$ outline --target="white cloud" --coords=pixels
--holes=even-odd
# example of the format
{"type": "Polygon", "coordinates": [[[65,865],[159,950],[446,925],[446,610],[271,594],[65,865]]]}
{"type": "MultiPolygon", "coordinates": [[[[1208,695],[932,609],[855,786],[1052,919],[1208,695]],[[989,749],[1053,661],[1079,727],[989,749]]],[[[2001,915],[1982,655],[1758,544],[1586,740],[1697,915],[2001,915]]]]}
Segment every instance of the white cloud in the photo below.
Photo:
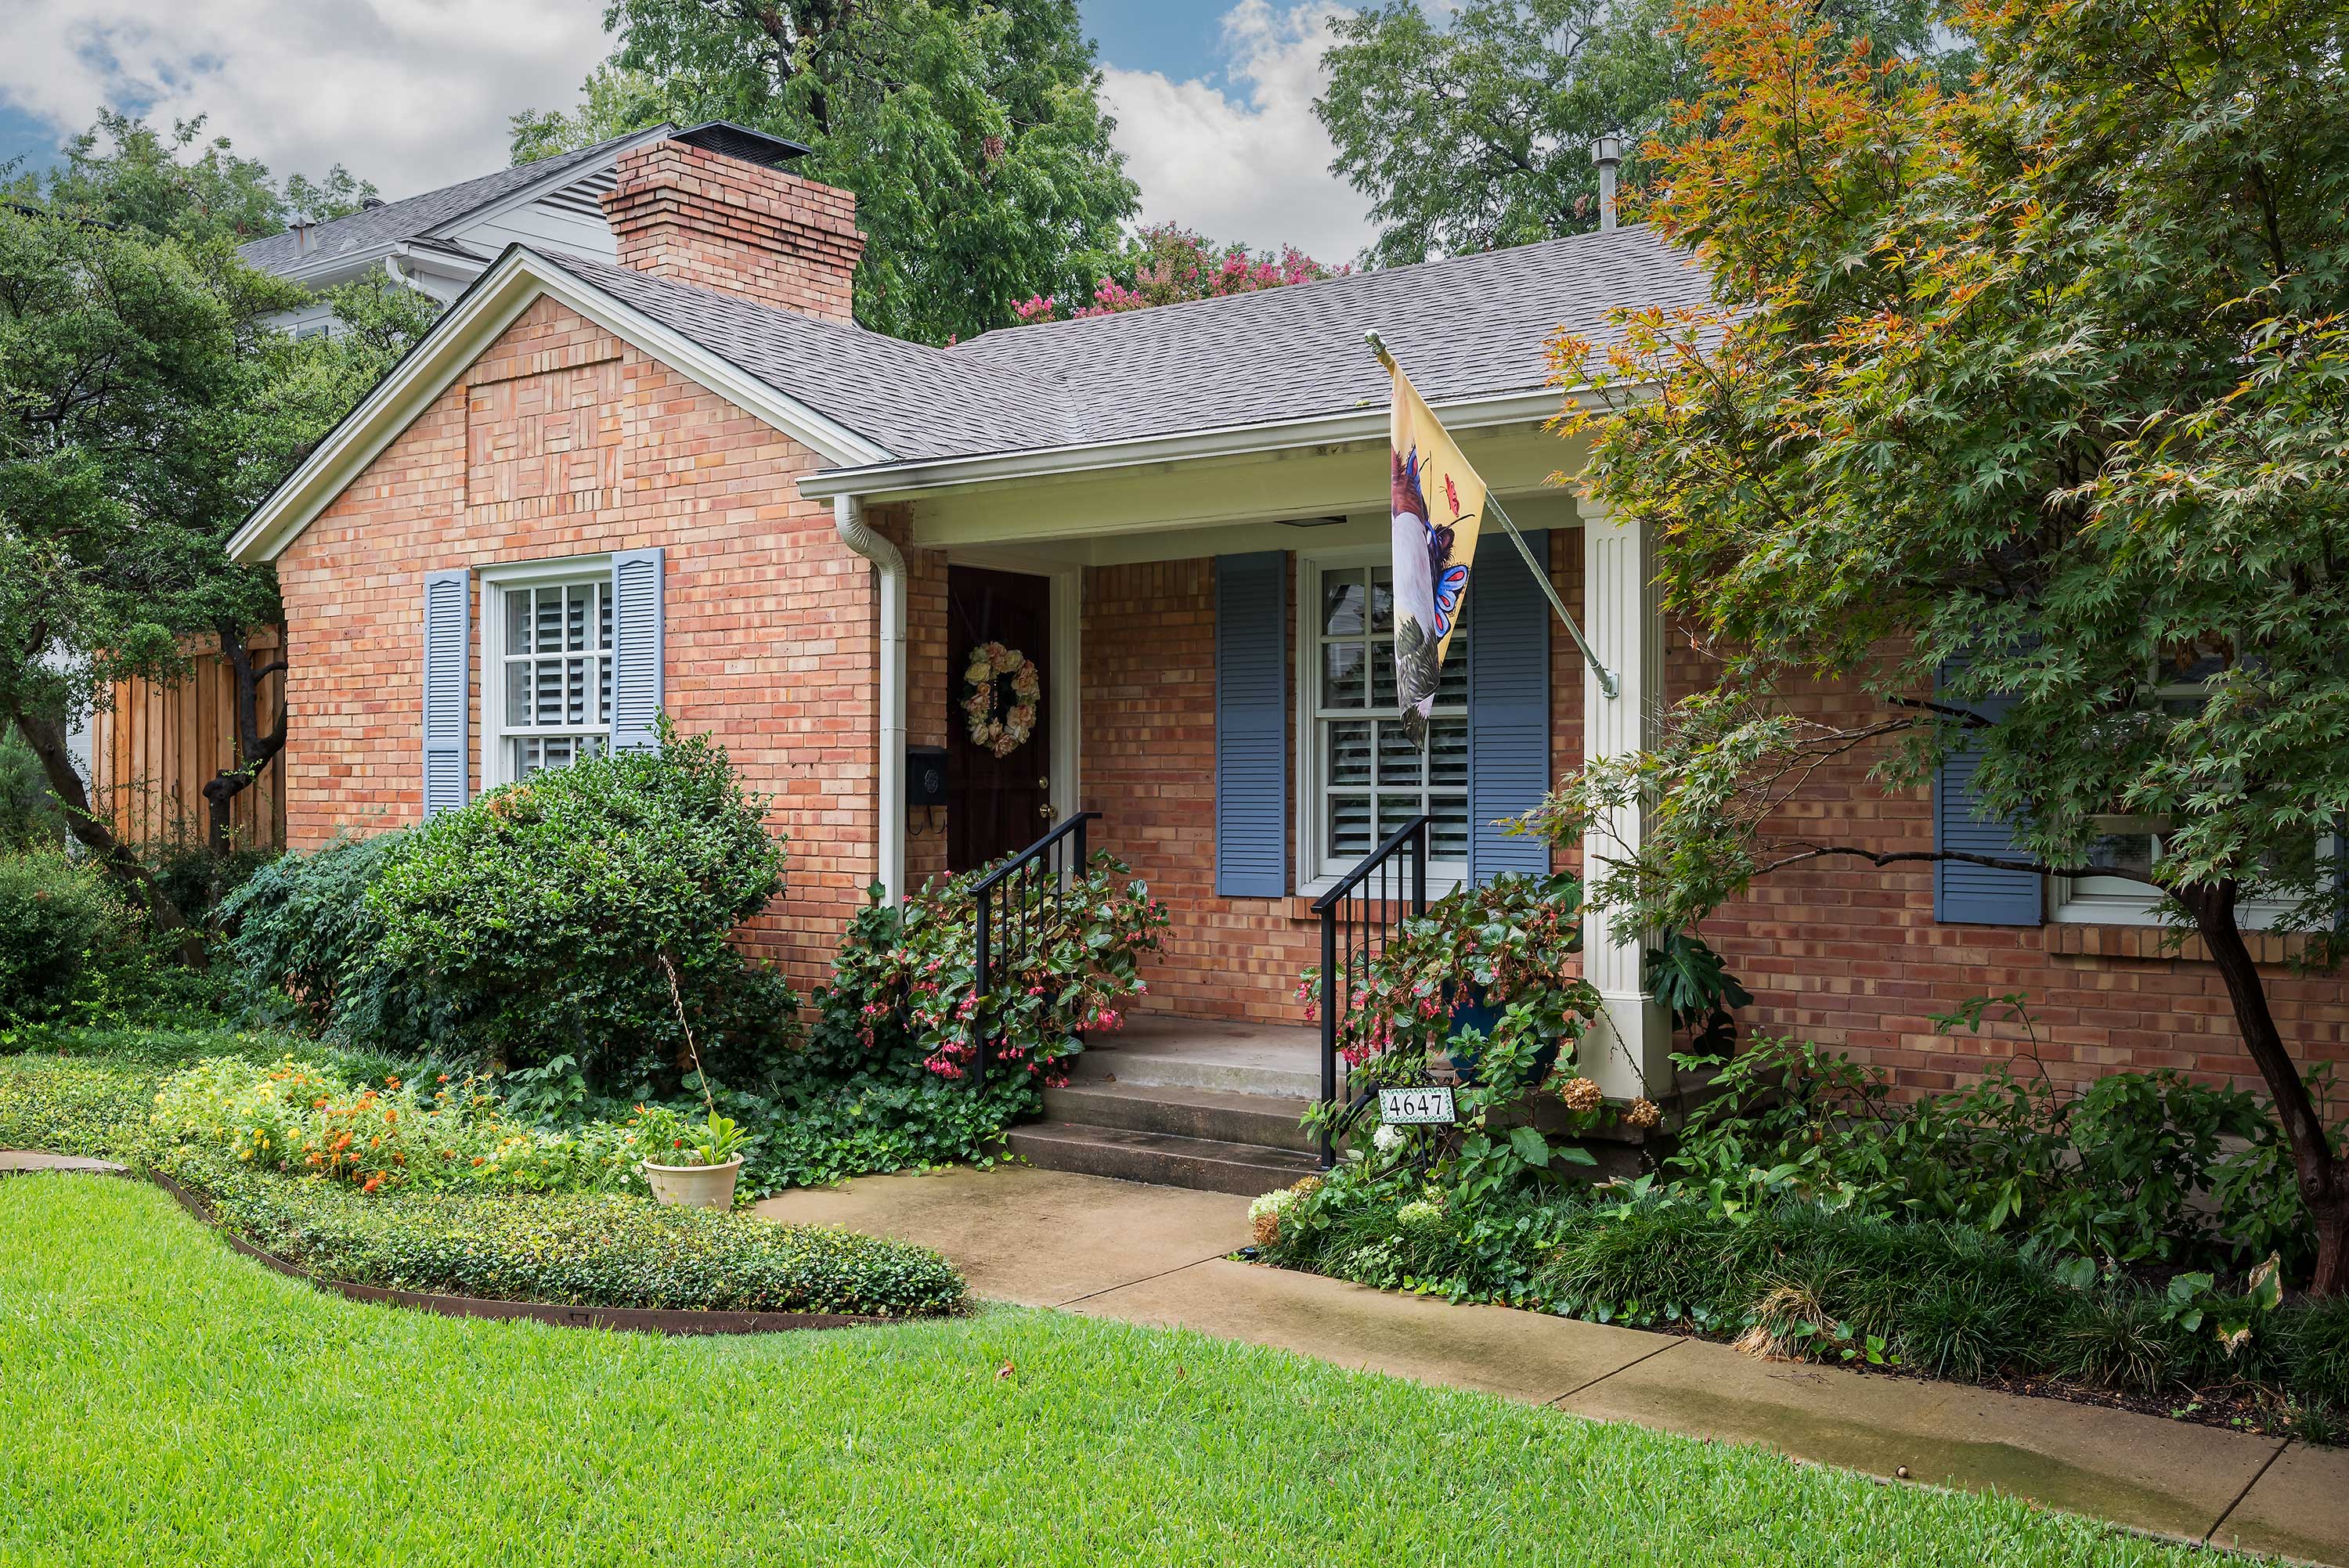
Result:
{"type": "Polygon", "coordinates": [[[1196,77],[1176,84],[1161,72],[1106,69],[1103,94],[1118,122],[1115,139],[1140,190],[1144,222],[1175,221],[1218,240],[1238,240],[1262,250],[1290,242],[1324,261],[1349,261],[1373,238],[1367,199],[1329,170],[1333,147],[1310,107],[1327,79],[1320,64],[1329,18],[1344,8],[1319,0],[1276,11],[1268,0],[1243,0],[1222,18],[1229,77],[1248,89],[1237,98],[1196,77]]]}
{"type": "Polygon", "coordinates": [[[207,133],[229,135],[240,154],[263,159],[275,173],[321,173],[338,160],[395,199],[495,170],[508,162],[506,117],[523,108],[570,107],[583,77],[609,47],[600,27],[602,5],[588,0],[0,0],[0,98],[68,132],[88,126],[99,107],[142,108],[159,128],[200,112],[208,115],[207,133]]]}

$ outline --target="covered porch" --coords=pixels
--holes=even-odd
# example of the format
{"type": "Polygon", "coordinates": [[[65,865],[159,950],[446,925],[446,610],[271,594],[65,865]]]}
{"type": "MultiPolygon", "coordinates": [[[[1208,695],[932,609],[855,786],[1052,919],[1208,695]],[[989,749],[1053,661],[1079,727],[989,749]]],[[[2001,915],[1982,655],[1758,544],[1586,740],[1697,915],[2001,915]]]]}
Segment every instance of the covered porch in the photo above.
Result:
{"type": "MultiPolygon", "coordinates": [[[[1149,995],[1121,1033],[1102,1037],[1047,1116],[1133,1150],[1149,1137],[1247,1146],[1248,1171],[1216,1176],[1228,1150],[1167,1146],[1112,1171],[1045,1125],[1018,1134],[1030,1157],[1102,1173],[1185,1168],[1189,1183],[1254,1192],[1314,1163],[1295,1121],[1320,1084],[1320,1035],[1297,987],[1323,942],[1315,905],[1403,821],[1427,815],[1429,896],[1506,872],[1546,872],[1577,859],[1493,826],[1526,810],[1582,758],[1640,746],[1660,700],[1662,640],[1644,541],[1549,480],[1581,456],[1543,428],[1558,398],[1541,393],[1446,414],[1462,446],[1546,563],[1553,585],[1619,686],[1610,698],[1586,667],[1510,541],[1488,524],[1423,753],[1402,737],[1393,688],[1385,413],[1377,409],[1305,430],[1252,431],[1250,450],[1109,454],[1056,473],[838,472],[802,482],[890,541],[897,559],[895,596],[884,559],[881,862],[893,892],[1013,854],[1074,812],[1096,812],[1087,841],[1133,866],[1172,915],[1163,952],[1145,969],[1149,995]],[[1036,714],[1023,730],[982,740],[970,710],[972,655],[992,646],[1036,667],[1036,714]],[[903,741],[885,737],[895,696],[903,741]]],[[[1586,934],[1586,971],[1606,998],[1608,1037],[1588,1068],[1610,1095],[1629,1099],[1669,1082],[1669,1024],[1640,986],[1639,947],[1610,941],[1595,915],[1586,934]]],[[[1018,696],[1002,677],[991,711],[999,719],[1018,696]]]]}

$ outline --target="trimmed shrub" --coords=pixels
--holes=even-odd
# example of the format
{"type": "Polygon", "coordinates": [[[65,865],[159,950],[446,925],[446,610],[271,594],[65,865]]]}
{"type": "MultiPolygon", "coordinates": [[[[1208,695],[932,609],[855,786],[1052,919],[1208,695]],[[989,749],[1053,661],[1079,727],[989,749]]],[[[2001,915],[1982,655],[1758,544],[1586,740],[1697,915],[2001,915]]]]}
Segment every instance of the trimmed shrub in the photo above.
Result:
{"type": "Polygon", "coordinates": [[[717,1077],[742,1077],[788,1037],[797,999],[774,971],[746,964],[727,937],[781,890],[785,851],[763,826],[764,800],[743,790],[724,750],[702,737],[682,738],[664,722],[659,749],[595,758],[490,793],[408,832],[372,876],[366,901],[382,930],[375,946],[384,961],[429,985],[455,1010],[461,1037],[502,1067],[533,1067],[571,1055],[597,1088],[610,1088],[675,1069],[687,1055],[669,968],[708,1068],[717,1077]]]}
{"type": "Polygon", "coordinates": [[[47,849],[26,852],[0,855],[0,1026],[48,1019],[66,1012],[109,965],[133,947],[134,915],[94,865],[47,849]]]}
{"type": "Polygon", "coordinates": [[[335,1038],[395,1052],[419,1053],[455,1038],[459,1010],[425,977],[390,962],[382,950],[385,920],[367,894],[374,881],[406,841],[407,833],[394,832],[363,840],[339,839],[313,853],[286,852],[265,865],[222,902],[220,915],[229,934],[228,950],[246,995],[270,1010],[288,1011],[313,1029],[335,1038]]]}
{"type": "Polygon", "coordinates": [[[638,1198],[597,1194],[487,1197],[406,1191],[365,1197],[350,1187],[251,1172],[216,1156],[182,1150],[165,1158],[166,1171],[209,1200],[222,1223],[250,1242],[318,1275],[354,1283],[414,1291],[586,1305],[911,1316],[955,1313],[966,1305],[967,1286],[944,1258],[929,1249],[828,1227],[783,1225],[744,1213],[656,1205],[638,1198]]]}

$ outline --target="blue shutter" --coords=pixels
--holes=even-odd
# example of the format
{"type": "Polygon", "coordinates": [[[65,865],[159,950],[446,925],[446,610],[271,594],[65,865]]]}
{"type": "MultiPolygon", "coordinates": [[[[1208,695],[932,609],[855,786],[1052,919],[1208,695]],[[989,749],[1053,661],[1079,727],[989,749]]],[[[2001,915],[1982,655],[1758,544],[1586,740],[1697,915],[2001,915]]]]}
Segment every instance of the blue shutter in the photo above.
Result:
{"type": "Polygon", "coordinates": [[[615,750],[650,750],[658,748],[657,722],[664,702],[665,628],[663,601],[664,552],[660,548],[620,552],[613,557],[612,583],[614,632],[611,743],[615,750]]]}
{"type": "MultiPolygon", "coordinates": [[[[1934,862],[1934,916],[1941,923],[2036,926],[2044,923],[2044,879],[2035,873],[1950,861],[1934,862]]],[[[1981,758],[1971,750],[1961,748],[1940,763],[1932,790],[1935,849],[2002,856],[2026,854],[2013,823],[1977,816],[1974,776],[1981,758]]],[[[1993,721],[2003,717],[2013,699],[1995,696],[1971,701],[1971,709],[1993,721]]]]}
{"type": "Polygon", "coordinates": [[[1278,898],[1287,894],[1286,831],[1288,819],[1287,555],[1283,551],[1218,556],[1216,562],[1216,893],[1221,896],[1278,898]]]}
{"type": "Polygon", "coordinates": [[[464,806],[469,798],[467,731],[470,688],[470,570],[429,572],[425,581],[421,714],[423,738],[422,808],[425,817],[464,806]]]}
{"type": "MultiPolygon", "coordinates": [[[[1551,846],[1540,836],[1506,836],[1495,823],[1537,806],[1550,786],[1550,609],[1540,586],[1509,541],[1496,538],[1484,542],[1463,622],[1468,636],[1469,802],[1469,875],[1479,885],[1505,873],[1547,874],[1551,846]]],[[[1547,531],[1526,531],[1525,539],[1537,561],[1548,562],[1547,531]]]]}

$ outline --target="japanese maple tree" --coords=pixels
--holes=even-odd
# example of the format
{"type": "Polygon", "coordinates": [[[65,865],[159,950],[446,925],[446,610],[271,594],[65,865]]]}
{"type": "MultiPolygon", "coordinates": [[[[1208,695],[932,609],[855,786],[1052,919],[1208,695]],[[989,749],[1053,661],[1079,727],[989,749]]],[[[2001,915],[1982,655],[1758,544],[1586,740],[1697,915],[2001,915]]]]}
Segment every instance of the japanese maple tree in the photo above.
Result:
{"type": "Polygon", "coordinates": [[[1628,339],[1603,356],[1571,339],[1556,345],[1562,381],[1597,386],[1601,407],[1568,421],[1593,439],[1589,489],[1655,530],[1665,602],[1717,660],[1708,685],[1672,706],[1652,749],[1585,770],[1536,815],[1554,833],[1583,831],[1634,799],[1648,803],[1640,845],[1593,843],[1592,893],[1654,928],[1677,929],[1783,867],[1847,866],[1858,874],[1961,860],[2041,875],[2130,875],[2183,936],[2199,936],[2278,1114],[2317,1242],[2313,1292],[2349,1290],[2349,1167],[2302,1074],[2313,1036],[2290,1039],[2244,934],[2253,903],[2292,932],[2301,964],[2337,965],[2348,907],[2338,850],[2349,785],[2349,3],[2333,0],[2209,6],[2189,0],[1969,0],[1948,24],[1980,52],[1981,75],[1952,92],[1929,64],[1839,36],[1798,0],[1722,0],[1681,13],[1712,84],[1657,143],[1646,218],[1711,272],[1716,309],[1627,317],[1628,339]],[[1865,759],[1886,790],[1915,789],[1959,746],[1973,756],[1982,813],[2018,824],[2011,855],[1868,842],[1862,819],[1804,809],[1822,766],[1865,759]],[[1856,717],[1793,700],[1793,681],[1843,681],[1875,705],[1856,717]],[[2158,853],[2112,863],[2122,820],[2158,841],[2158,853]]]}

